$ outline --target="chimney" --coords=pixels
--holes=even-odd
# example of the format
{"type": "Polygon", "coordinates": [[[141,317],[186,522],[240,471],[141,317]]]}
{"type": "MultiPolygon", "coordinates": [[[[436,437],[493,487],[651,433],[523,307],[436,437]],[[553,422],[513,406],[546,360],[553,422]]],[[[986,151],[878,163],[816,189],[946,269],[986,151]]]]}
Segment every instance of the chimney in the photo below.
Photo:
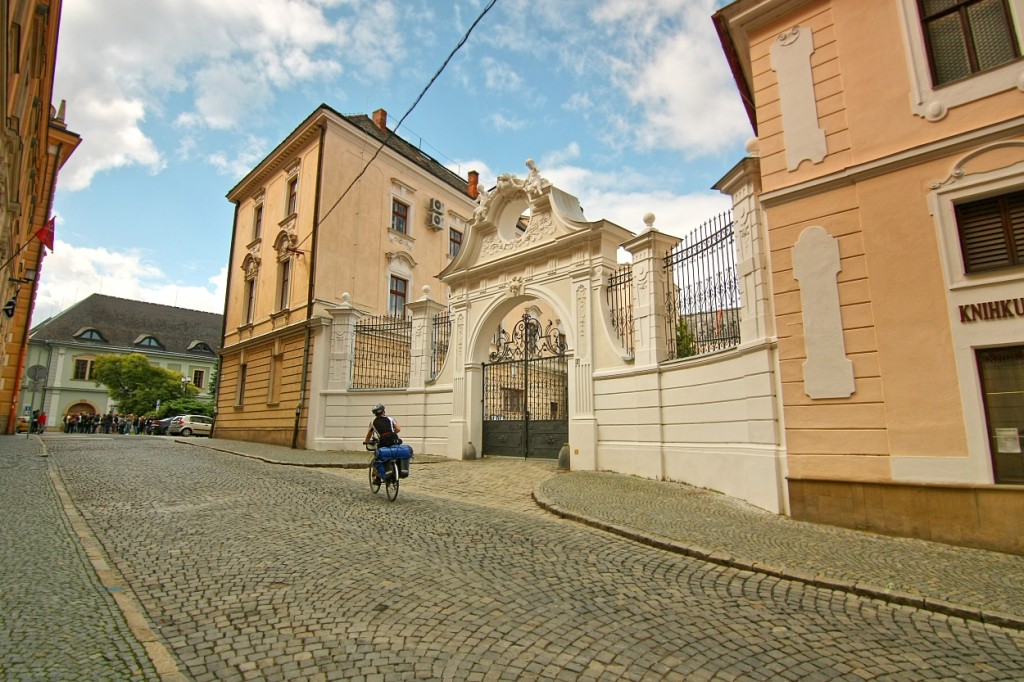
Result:
{"type": "Polygon", "coordinates": [[[468,172],[468,182],[467,193],[470,198],[475,199],[479,196],[478,188],[479,174],[475,169],[468,172]]]}
{"type": "Polygon", "coordinates": [[[387,112],[382,107],[373,112],[372,119],[375,125],[379,128],[382,133],[386,134],[388,133],[387,124],[387,112]]]}

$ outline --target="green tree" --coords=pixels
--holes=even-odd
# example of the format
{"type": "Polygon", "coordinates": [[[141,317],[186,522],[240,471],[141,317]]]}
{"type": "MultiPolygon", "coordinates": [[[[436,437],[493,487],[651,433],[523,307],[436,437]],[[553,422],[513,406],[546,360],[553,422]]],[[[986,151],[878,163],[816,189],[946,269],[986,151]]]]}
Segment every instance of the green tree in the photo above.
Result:
{"type": "Polygon", "coordinates": [[[677,322],[676,329],[676,358],[683,358],[692,356],[697,353],[695,338],[687,322],[686,318],[680,317],[677,322]]]}
{"type": "Polygon", "coordinates": [[[185,398],[178,398],[161,403],[160,410],[154,415],[162,419],[163,417],[189,414],[195,414],[204,415],[212,417],[214,405],[212,401],[190,397],[185,398]]]}
{"type": "Polygon", "coordinates": [[[93,365],[92,377],[98,385],[106,386],[110,397],[117,403],[119,412],[142,415],[151,414],[155,409],[157,401],[164,402],[185,397],[193,397],[199,392],[193,385],[182,382],[182,374],[150,364],[143,354],[134,353],[127,355],[106,354],[97,356],[93,365]]]}

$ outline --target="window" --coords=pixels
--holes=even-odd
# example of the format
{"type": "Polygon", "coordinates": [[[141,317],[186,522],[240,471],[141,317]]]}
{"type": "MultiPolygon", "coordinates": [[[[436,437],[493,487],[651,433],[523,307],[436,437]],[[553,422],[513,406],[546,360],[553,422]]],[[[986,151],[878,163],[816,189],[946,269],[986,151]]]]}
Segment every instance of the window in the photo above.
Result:
{"type": "Polygon", "coordinates": [[[12,74],[20,73],[21,27],[18,23],[12,23],[9,28],[8,49],[8,64],[12,74]]]}
{"type": "Polygon", "coordinates": [[[147,347],[158,348],[162,348],[162,346],[156,338],[152,336],[147,336],[136,342],[136,345],[147,347]]]}
{"type": "Polygon", "coordinates": [[[196,388],[200,389],[204,388],[205,380],[205,370],[198,369],[193,371],[192,383],[196,388]]]}
{"type": "Polygon", "coordinates": [[[983,395],[986,420],[996,483],[1024,484],[1024,458],[1021,437],[1024,432],[1024,346],[1008,347],[976,350],[977,361],[983,395]]]}
{"type": "Polygon", "coordinates": [[[404,234],[408,233],[409,206],[406,204],[396,199],[392,199],[391,229],[404,234]]]}
{"type": "Polygon", "coordinates": [[[80,340],[86,340],[105,341],[104,337],[96,330],[91,328],[89,328],[79,332],[75,337],[80,340]]]}
{"type": "Polygon", "coordinates": [[[277,404],[280,402],[283,380],[284,358],[284,354],[273,354],[270,359],[269,385],[268,389],[267,404],[277,404]]]}
{"type": "Polygon", "coordinates": [[[500,391],[501,397],[502,413],[505,418],[513,418],[518,416],[523,412],[524,406],[524,390],[516,388],[502,387],[500,391]]]}
{"type": "Polygon", "coordinates": [[[235,406],[241,407],[244,403],[245,387],[246,382],[247,366],[246,364],[241,364],[239,368],[238,382],[236,387],[235,406]]]}
{"type": "Polygon", "coordinates": [[[1003,92],[1017,89],[1020,70],[1016,58],[1020,53],[1021,38],[1024,33],[1024,0],[896,0],[907,58],[910,82],[909,100],[912,113],[932,122],[943,120],[951,109],[1003,92]],[[972,63],[981,70],[971,71],[972,63]],[[1002,57],[1013,54],[1006,61],[1002,57]]]}
{"type": "Polygon", "coordinates": [[[278,291],[277,310],[281,311],[289,309],[290,292],[291,259],[287,258],[278,262],[278,291]]]}
{"type": "Polygon", "coordinates": [[[457,255],[461,249],[463,234],[459,231],[450,228],[449,233],[449,255],[453,257],[457,255]]]}
{"type": "Polygon", "coordinates": [[[259,203],[255,206],[253,220],[253,240],[259,239],[262,235],[263,215],[263,203],[259,203]]]}
{"type": "Polygon", "coordinates": [[[396,276],[390,276],[390,282],[389,303],[388,310],[390,315],[397,316],[405,316],[405,307],[407,299],[408,281],[396,276]]]}
{"type": "Polygon", "coordinates": [[[255,302],[255,279],[247,279],[245,282],[243,320],[245,325],[250,325],[253,323],[255,302]]]}
{"type": "Polygon", "coordinates": [[[291,215],[297,212],[297,199],[298,177],[297,175],[288,179],[287,184],[286,215],[291,215]]]}
{"type": "Polygon", "coordinates": [[[955,215],[960,238],[965,273],[969,273],[1001,269],[1024,264],[1024,190],[955,205],[955,215]]]}
{"type": "Polygon", "coordinates": [[[200,341],[195,341],[187,348],[191,351],[196,352],[213,353],[212,349],[207,343],[200,341]]]}
{"type": "Polygon", "coordinates": [[[89,358],[78,358],[74,360],[74,368],[73,379],[87,381],[92,379],[93,359],[89,358]]]}
{"type": "Polygon", "coordinates": [[[1020,55],[1006,0],[920,0],[920,11],[933,82],[936,86],[962,79],[974,74],[992,69],[1015,59],[1020,55]]]}

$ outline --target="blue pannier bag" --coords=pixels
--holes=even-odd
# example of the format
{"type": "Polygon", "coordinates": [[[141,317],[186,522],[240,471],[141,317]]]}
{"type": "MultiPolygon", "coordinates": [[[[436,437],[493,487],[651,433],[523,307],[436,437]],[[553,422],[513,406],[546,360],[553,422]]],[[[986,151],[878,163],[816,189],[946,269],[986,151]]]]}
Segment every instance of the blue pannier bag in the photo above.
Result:
{"type": "Polygon", "coordinates": [[[379,458],[387,460],[397,460],[399,465],[399,474],[400,478],[406,478],[409,474],[409,464],[410,460],[413,456],[413,450],[410,445],[403,444],[399,445],[378,448],[377,453],[379,458]]]}

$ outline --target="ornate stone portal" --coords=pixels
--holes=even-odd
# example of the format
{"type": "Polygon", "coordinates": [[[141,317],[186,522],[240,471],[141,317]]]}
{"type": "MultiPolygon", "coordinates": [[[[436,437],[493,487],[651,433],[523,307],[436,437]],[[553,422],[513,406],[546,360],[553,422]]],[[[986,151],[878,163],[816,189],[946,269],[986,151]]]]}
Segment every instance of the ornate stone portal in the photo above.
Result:
{"type": "MultiPolygon", "coordinates": [[[[532,160],[527,160],[528,175],[501,174],[493,188],[482,190],[461,251],[438,277],[451,288],[450,303],[459,327],[445,368],[457,388],[449,430],[448,455],[459,459],[467,443],[482,444],[481,365],[489,361],[496,330],[504,323],[508,328],[528,309],[539,310],[562,330],[561,342],[568,361],[568,410],[561,404],[557,409],[566,411],[572,452],[592,458],[597,443],[596,422],[592,413],[594,354],[621,359],[622,350],[614,347],[615,334],[594,328],[609,321],[600,310],[604,284],[617,265],[617,248],[634,235],[609,221],[587,222],[577,198],[552,186],[532,160]]],[[[544,410],[557,411],[553,403],[544,410]]]]}

